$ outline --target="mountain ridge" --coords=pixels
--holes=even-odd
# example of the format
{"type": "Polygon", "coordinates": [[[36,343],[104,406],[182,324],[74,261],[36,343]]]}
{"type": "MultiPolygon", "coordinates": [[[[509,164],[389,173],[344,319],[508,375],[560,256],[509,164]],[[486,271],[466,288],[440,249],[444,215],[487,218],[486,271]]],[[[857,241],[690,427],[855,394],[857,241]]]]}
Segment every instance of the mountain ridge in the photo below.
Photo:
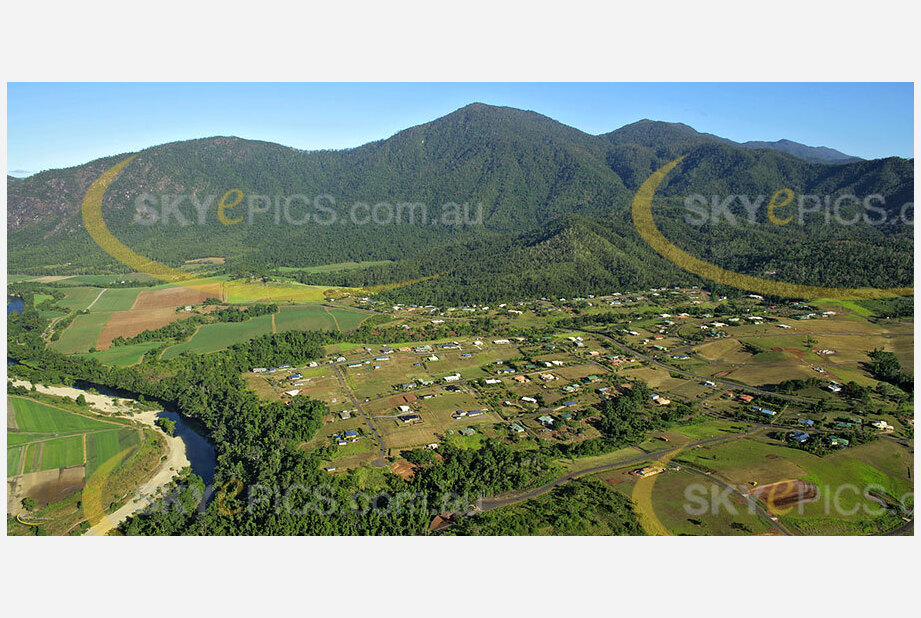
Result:
{"type": "MultiPolygon", "coordinates": [[[[393,261],[394,265],[348,273],[350,284],[392,281],[445,272],[455,274],[409,288],[446,298],[443,287],[480,291],[485,299],[517,288],[528,293],[585,292],[588,284],[610,287],[666,283],[684,276],[650,250],[633,227],[629,208],[637,188],[654,170],[682,155],[685,161],[658,188],[661,221],[678,243],[700,253],[717,241],[734,249],[720,258],[753,270],[779,258],[776,252],[796,246],[795,259],[819,259],[830,251],[822,244],[860,237],[863,267],[849,274],[835,266],[838,278],[868,284],[906,278],[901,266],[882,271],[871,263],[906,259],[912,240],[905,230],[888,227],[825,230],[818,219],[779,236],[770,225],[731,230],[718,227],[690,228],[679,203],[688,195],[772,195],[780,188],[831,195],[880,192],[896,206],[914,193],[912,161],[894,158],[830,165],[806,161],[778,150],[749,148],[677,123],[642,121],[596,137],[534,112],[474,103],[442,117],[356,148],[332,151],[303,151],[270,142],[223,136],[173,142],[142,150],[111,184],[102,205],[110,231],[137,252],[176,266],[186,259],[219,255],[227,258],[227,271],[245,273],[278,267],[352,261],[393,261]],[[242,225],[219,225],[212,210],[205,226],[197,224],[195,210],[184,204],[187,225],[137,225],[136,208],[142,196],[189,195],[218,197],[235,188],[249,196],[333,196],[337,222],[348,222],[355,205],[423,203],[435,218],[447,204],[467,204],[482,214],[469,225],[403,223],[367,225],[284,225],[270,217],[251,217],[242,225]],[[532,239],[562,222],[569,227],[552,242],[535,248],[532,239]]],[[[83,229],[80,205],[87,188],[105,169],[124,159],[126,153],[8,183],[9,268],[54,273],[118,268],[83,229]]],[[[813,269],[790,269],[820,278],[813,269]]]]}

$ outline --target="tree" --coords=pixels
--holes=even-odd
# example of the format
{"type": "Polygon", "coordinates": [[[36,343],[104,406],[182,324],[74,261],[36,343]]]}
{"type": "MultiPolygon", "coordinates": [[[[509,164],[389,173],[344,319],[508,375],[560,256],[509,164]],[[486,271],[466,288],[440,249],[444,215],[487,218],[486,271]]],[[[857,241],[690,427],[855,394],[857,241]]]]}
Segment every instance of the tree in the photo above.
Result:
{"type": "Polygon", "coordinates": [[[76,398],[76,403],[81,406],[86,406],[87,402],[85,396],[82,394],[76,398]]]}
{"type": "Polygon", "coordinates": [[[27,511],[32,512],[34,511],[37,505],[35,499],[30,497],[26,497],[21,500],[21,504],[23,508],[27,511]]]}

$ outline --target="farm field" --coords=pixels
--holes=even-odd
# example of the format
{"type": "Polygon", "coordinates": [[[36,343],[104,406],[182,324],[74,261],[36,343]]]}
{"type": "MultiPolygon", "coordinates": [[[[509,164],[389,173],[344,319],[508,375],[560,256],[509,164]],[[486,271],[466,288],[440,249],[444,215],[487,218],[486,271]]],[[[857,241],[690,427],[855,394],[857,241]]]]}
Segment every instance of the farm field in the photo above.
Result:
{"type": "Polygon", "coordinates": [[[153,289],[146,289],[140,292],[131,308],[138,310],[145,309],[174,309],[182,306],[199,304],[210,298],[221,298],[221,282],[206,282],[197,287],[183,286],[176,286],[160,287],[153,289]]]}
{"type": "Polygon", "coordinates": [[[281,306],[275,317],[276,331],[297,330],[353,330],[359,326],[360,322],[370,316],[368,313],[344,308],[335,308],[317,304],[307,304],[303,305],[281,306]]]}
{"type": "Polygon", "coordinates": [[[86,354],[86,356],[97,359],[101,364],[120,366],[128,366],[138,363],[147,352],[160,346],[161,342],[147,342],[113,347],[103,350],[86,354]]]}
{"type": "MultiPolygon", "coordinates": [[[[730,495],[727,503],[721,503],[721,508],[710,508],[710,497],[723,493],[723,488],[706,478],[688,471],[666,471],[654,477],[654,483],[649,502],[637,500],[640,523],[650,533],[658,531],[660,525],[672,535],[741,535],[766,534],[773,530],[762,517],[752,512],[748,505],[736,495],[730,495]]],[[[629,497],[636,498],[637,477],[629,473],[634,467],[602,474],[597,477],[614,486],[615,490],[629,497]]]]}
{"type": "Polygon", "coordinates": [[[105,288],[101,295],[97,297],[90,308],[91,311],[127,311],[132,307],[136,299],[141,292],[140,288],[105,288]]]}
{"type": "Polygon", "coordinates": [[[173,308],[155,309],[120,311],[114,312],[99,334],[96,347],[101,350],[107,349],[111,344],[112,340],[118,337],[131,338],[146,330],[153,330],[182,319],[190,317],[190,313],[178,312],[173,308]]]}
{"type": "Polygon", "coordinates": [[[13,476],[87,464],[87,476],[91,475],[99,463],[138,443],[139,439],[138,431],[118,424],[90,418],[30,399],[10,396],[7,401],[10,411],[13,415],[12,422],[8,417],[8,476],[13,476]]]}
{"type": "Polygon", "coordinates": [[[246,281],[228,281],[223,286],[224,299],[229,303],[264,303],[290,301],[299,302],[320,302],[326,299],[326,292],[339,289],[329,286],[313,286],[290,282],[286,283],[257,283],[246,281]]]}
{"type": "Polygon", "coordinates": [[[93,312],[88,314],[77,315],[72,322],[61,334],[59,339],[49,344],[51,348],[64,354],[68,354],[88,352],[92,348],[96,346],[100,333],[112,316],[112,312],[93,312]]]}
{"type": "Polygon", "coordinates": [[[189,352],[202,354],[216,351],[261,335],[271,333],[272,315],[263,315],[244,322],[209,324],[201,326],[193,336],[187,341],[171,346],[164,351],[162,358],[167,359],[176,357],[185,352],[189,352]]]}
{"type": "Polygon", "coordinates": [[[71,311],[80,311],[86,309],[99,295],[102,289],[93,287],[78,287],[66,288],[61,290],[65,296],[62,300],[58,301],[57,304],[71,311]]]}
{"type": "Polygon", "coordinates": [[[676,461],[686,461],[702,469],[710,471],[725,481],[740,486],[747,486],[754,482],[761,485],[796,479],[813,483],[818,487],[819,499],[781,514],[781,519],[797,529],[814,534],[845,534],[864,533],[874,530],[874,515],[878,510],[878,504],[863,494],[868,487],[877,487],[898,500],[914,489],[910,475],[913,457],[908,449],[886,439],[879,439],[869,443],[840,450],[822,457],[763,439],[746,438],[739,440],[692,450],[680,454],[676,461]]]}
{"type": "MultiPolygon", "coordinates": [[[[7,478],[7,513],[21,513],[23,497],[33,498],[36,506],[29,515],[40,523],[41,533],[48,535],[78,534],[90,526],[84,519],[93,516],[82,509],[84,487],[95,474],[95,486],[101,503],[107,511],[119,507],[123,500],[150,477],[161,459],[164,444],[160,437],[152,431],[120,421],[87,416],[67,408],[80,407],[62,400],[60,405],[12,394],[7,400],[7,478]]],[[[16,523],[7,529],[7,534],[32,534],[35,528],[16,523]]]]}

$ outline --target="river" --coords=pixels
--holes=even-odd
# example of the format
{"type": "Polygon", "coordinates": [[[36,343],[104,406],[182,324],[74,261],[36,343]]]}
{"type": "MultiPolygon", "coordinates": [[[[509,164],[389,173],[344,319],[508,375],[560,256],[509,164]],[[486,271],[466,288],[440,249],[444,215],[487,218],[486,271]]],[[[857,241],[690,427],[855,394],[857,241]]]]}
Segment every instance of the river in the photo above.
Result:
{"type": "MultiPolygon", "coordinates": [[[[200,429],[189,419],[173,411],[164,410],[155,414],[157,418],[168,418],[176,423],[174,435],[183,441],[185,448],[185,453],[193,473],[201,477],[207,486],[213,482],[216,465],[216,454],[213,444],[200,433],[200,429]]],[[[92,387],[86,383],[78,381],[73,388],[88,392],[93,387],[97,393],[110,397],[124,399],[138,399],[137,395],[130,392],[98,386],[92,387]]]]}
{"type": "Polygon", "coordinates": [[[8,296],[7,313],[8,317],[13,312],[21,313],[24,307],[24,301],[21,297],[15,296],[8,296]]]}

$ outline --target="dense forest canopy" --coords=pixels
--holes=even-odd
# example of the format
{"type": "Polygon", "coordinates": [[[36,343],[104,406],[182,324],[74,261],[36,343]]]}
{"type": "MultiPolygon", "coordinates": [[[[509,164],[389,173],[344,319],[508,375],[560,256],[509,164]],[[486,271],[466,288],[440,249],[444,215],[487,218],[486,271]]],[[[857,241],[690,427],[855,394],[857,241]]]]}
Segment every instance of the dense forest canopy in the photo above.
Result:
{"type": "MultiPolygon", "coordinates": [[[[653,171],[680,156],[687,156],[660,186],[655,212],[657,225],[678,247],[721,266],[756,276],[773,271],[789,282],[838,287],[898,287],[912,282],[913,233],[905,206],[913,200],[913,161],[895,158],[830,164],[808,161],[775,149],[742,145],[680,125],[646,121],[595,137],[532,112],[474,104],[434,121],[401,132],[388,139],[350,150],[304,152],[274,144],[221,137],[166,144],[142,151],[110,186],[102,206],[108,226],[119,239],[141,254],[175,266],[190,258],[222,256],[228,273],[265,272],[273,269],[350,261],[392,261],[343,273],[304,274],[305,282],[339,285],[375,285],[438,276],[388,293],[393,300],[411,296],[419,302],[469,302],[549,295],[569,296],[632,287],[689,283],[695,279],[652,252],[633,227],[631,205],[634,193],[653,171]],[[799,200],[816,195],[825,204],[782,226],[767,219],[767,201],[786,188],[799,200]],[[686,203],[690,195],[719,202],[721,217],[696,222],[686,203]],[[245,198],[226,215],[243,220],[230,226],[217,220],[217,204],[234,188],[245,198]],[[305,223],[295,223],[279,203],[260,202],[258,196],[281,199],[298,195],[293,220],[312,215],[305,223]],[[161,220],[138,224],[140,198],[161,220]],[[184,196],[165,225],[170,196],[184,196]],[[879,195],[872,217],[866,217],[864,200],[879,195]],[[753,218],[745,207],[760,204],[753,218]],[[398,205],[424,205],[424,211],[398,205]]],[[[9,263],[11,271],[47,274],[125,271],[93,242],[83,225],[79,206],[90,183],[125,156],[114,156],[69,169],[48,171],[8,184],[9,263]]],[[[782,212],[798,212],[796,200],[782,212]]]]}

